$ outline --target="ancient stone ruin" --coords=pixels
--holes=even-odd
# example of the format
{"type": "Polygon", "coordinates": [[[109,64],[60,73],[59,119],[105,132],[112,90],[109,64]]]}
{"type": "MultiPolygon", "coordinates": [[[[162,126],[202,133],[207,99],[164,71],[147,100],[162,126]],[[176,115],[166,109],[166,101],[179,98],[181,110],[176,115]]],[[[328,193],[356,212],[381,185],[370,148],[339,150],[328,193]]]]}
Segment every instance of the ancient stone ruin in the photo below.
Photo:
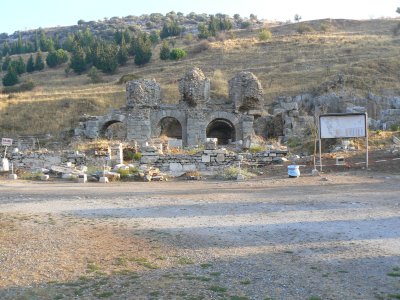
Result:
{"type": "Polygon", "coordinates": [[[240,72],[229,80],[229,99],[221,103],[220,99],[213,99],[210,94],[210,81],[199,68],[194,67],[188,70],[179,81],[180,98],[178,104],[166,104],[162,102],[160,85],[154,80],[137,80],[128,82],[126,86],[126,106],[118,110],[113,110],[105,116],[95,116],[85,117],[75,131],[76,135],[91,139],[106,136],[107,128],[117,122],[122,132],[123,139],[130,141],[134,140],[140,143],[147,142],[162,136],[178,140],[180,145],[185,146],[205,145],[207,138],[217,138],[219,146],[241,141],[244,148],[249,148],[254,134],[265,138],[282,136],[287,138],[294,137],[310,137],[310,133],[315,129],[315,116],[326,113],[368,112],[369,122],[370,127],[374,129],[387,129],[391,126],[400,123],[400,104],[399,97],[391,96],[377,96],[370,93],[364,98],[357,98],[343,86],[343,78],[339,76],[329,87],[323,86],[320,93],[313,94],[309,93],[292,96],[278,96],[273,103],[267,106],[264,100],[263,88],[255,75],[250,72],[240,72]]]}
{"type": "Polygon", "coordinates": [[[128,82],[126,86],[126,106],[118,110],[111,111],[108,115],[86,118],[75,131],[75,134],[89,138],[95,138],[103,136],[110,125],[116,123],[122,123],[126,132],[126,139],[141,142],[145,142],[161,136],[182,140],[183,146],[203,145],[208,138],[217,138],[220,145],[250,138],[254,133],[253,125],[255,117],[261,114],[264,104],[262,87],[254,74],[247,72],[241,72],[229,81],[230,93],[229,91],[230,102],[222,104],[213,101],[210,97],[210,81],[199,68],[194,67],[187,71],[179,81],[180,99],[178,105],[162,104],[160,85],[154,80],[137,80],[128,82]]]}

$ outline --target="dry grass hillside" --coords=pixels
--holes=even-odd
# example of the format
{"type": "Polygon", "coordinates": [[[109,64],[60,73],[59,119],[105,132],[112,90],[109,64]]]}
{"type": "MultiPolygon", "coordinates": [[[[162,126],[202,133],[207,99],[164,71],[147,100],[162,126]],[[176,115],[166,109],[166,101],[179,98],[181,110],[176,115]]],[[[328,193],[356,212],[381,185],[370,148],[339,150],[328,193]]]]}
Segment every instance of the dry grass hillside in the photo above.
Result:
{"type": "Polygon", "coordinates": [[[104,84],[91,84],[87,75],[64,74],[65,65],[55,69],[48,69],[28,75],[23,75],[23,79],[31,78],[36,84],[35,91],[12,94],[0,94],[0,136],[13,136],[51,133],[56,136],[61,131],[76,126],[80,116],[84,114],[96,115],[105,113],[112,108],[118,108],[124,105],[125,99],[124,93],[125,85],[117,83],[122,75],[131,74],[136,78],[155,78],[162,86],[164,101],[170,103],[177,102],[179,98],[177,81],[190,66],[199,66],[212,81],[212,91],[215,97],[227,97],[227,81],[236,73],[243,70],[253,72],[260,80],[264,88],[266,105],[271,104],[278,95],[292,95],[314,91],[325,82],[332,80],[338,74],[346,74],[346,87],[354,89],[355,94],[364,95],[369,92],[380,94],[396,94],[400,92],[399,74],[400,64],[400,38],[392,34],[400,20],[371,20],[365,21],[343,20],[318,20],[298,24],[268,25],[273,35],[269,41],[259,41],[259,30],[239,30],[221,34],[216,41],[198,41],[185,36],[176,40],[176,47],[183,47],[189,55],[181,61],[160,61],[159,56],[159,45],[154,49],[152,61],[144,67],[136,67],[131,59],[127,66],[120,68],[116,74],[103,76],[104,84]],[[309,26],[310,32],[299,34],[297,30],[299,26],[309,26]]]}

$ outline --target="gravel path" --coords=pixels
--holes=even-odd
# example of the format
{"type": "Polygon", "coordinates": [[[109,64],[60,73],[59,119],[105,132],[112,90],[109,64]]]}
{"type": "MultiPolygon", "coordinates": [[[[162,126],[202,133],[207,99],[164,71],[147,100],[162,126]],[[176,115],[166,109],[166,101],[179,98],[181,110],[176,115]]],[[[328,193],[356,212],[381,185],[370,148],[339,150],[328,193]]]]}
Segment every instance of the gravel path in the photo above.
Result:
{"type": "Polygon", "coordinates": [[[245,182],[176,182],[99,184],[0,182],[0,299],[96,299],[100,298],[121,299],[374,299],[400,299],[400,176],[356,173],[341,173],[324,178],[303,176],[297,179],[279,178],[254,180],[245,182]]]}

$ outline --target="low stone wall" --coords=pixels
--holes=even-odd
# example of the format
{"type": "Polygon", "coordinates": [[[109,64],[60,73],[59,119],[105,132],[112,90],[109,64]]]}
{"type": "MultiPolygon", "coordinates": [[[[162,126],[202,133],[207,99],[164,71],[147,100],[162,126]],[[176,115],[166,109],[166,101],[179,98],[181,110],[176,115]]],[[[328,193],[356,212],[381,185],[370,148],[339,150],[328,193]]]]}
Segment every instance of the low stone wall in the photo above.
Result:
{"type": "Polygon", "coordinates": [[[170,172],[173,174],[180,174],[191,171],[204,171],[213,172],[232,166],[238,166],[240,161],[244,165],[248,165],[259,166],[282,162],[288,151],[272,150],[256,153],[236,153],[227,151],[223,149],[218,149],[216,150],[204,150],[192,155],[186,154],[168,154],[166,155],[154,153],[142,153],[141,163],[154,166],[165,172],[170,172]]]}
{"type": "Polygon", "coordinates": [[[63,151],[64,152],[56,151],[30,151],[28,152],[8,153],[7,157],[12,164],[13,162],[14,168],[30,170],[44,168],[49,170],[51,166],[65,164],[66,162],[70,162],[75,165],[86,165],[86,156],[83,154],[78,154],[73,152],[63,151]]]}

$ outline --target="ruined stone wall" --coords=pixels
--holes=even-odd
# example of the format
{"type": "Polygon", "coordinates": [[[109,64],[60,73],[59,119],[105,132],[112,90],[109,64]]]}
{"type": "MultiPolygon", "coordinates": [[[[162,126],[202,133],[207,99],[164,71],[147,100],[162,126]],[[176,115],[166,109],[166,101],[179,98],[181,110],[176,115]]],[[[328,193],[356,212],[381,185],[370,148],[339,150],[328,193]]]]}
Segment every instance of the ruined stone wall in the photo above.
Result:
{"type": "Polygon", "coordinates": [[[241,162],[242,166],[260,166],[275,163],[282,163],[287,155],[287,151],[273,150],[265,151],[257,153],[243,153],[239,154],[227,151],[224,149],[217,149],[215,150],[204,150],[192,155],[178,154],[172,155],[166,154],[166,155],[154,153],[142,153],[141,163],[145,164],[149,164],[156,167],[165,172],[171,172],[172,174],[179,175],[191,171],[202,171],[215,172],[231,166],[238,166],[239,162],[241,162]]]}

